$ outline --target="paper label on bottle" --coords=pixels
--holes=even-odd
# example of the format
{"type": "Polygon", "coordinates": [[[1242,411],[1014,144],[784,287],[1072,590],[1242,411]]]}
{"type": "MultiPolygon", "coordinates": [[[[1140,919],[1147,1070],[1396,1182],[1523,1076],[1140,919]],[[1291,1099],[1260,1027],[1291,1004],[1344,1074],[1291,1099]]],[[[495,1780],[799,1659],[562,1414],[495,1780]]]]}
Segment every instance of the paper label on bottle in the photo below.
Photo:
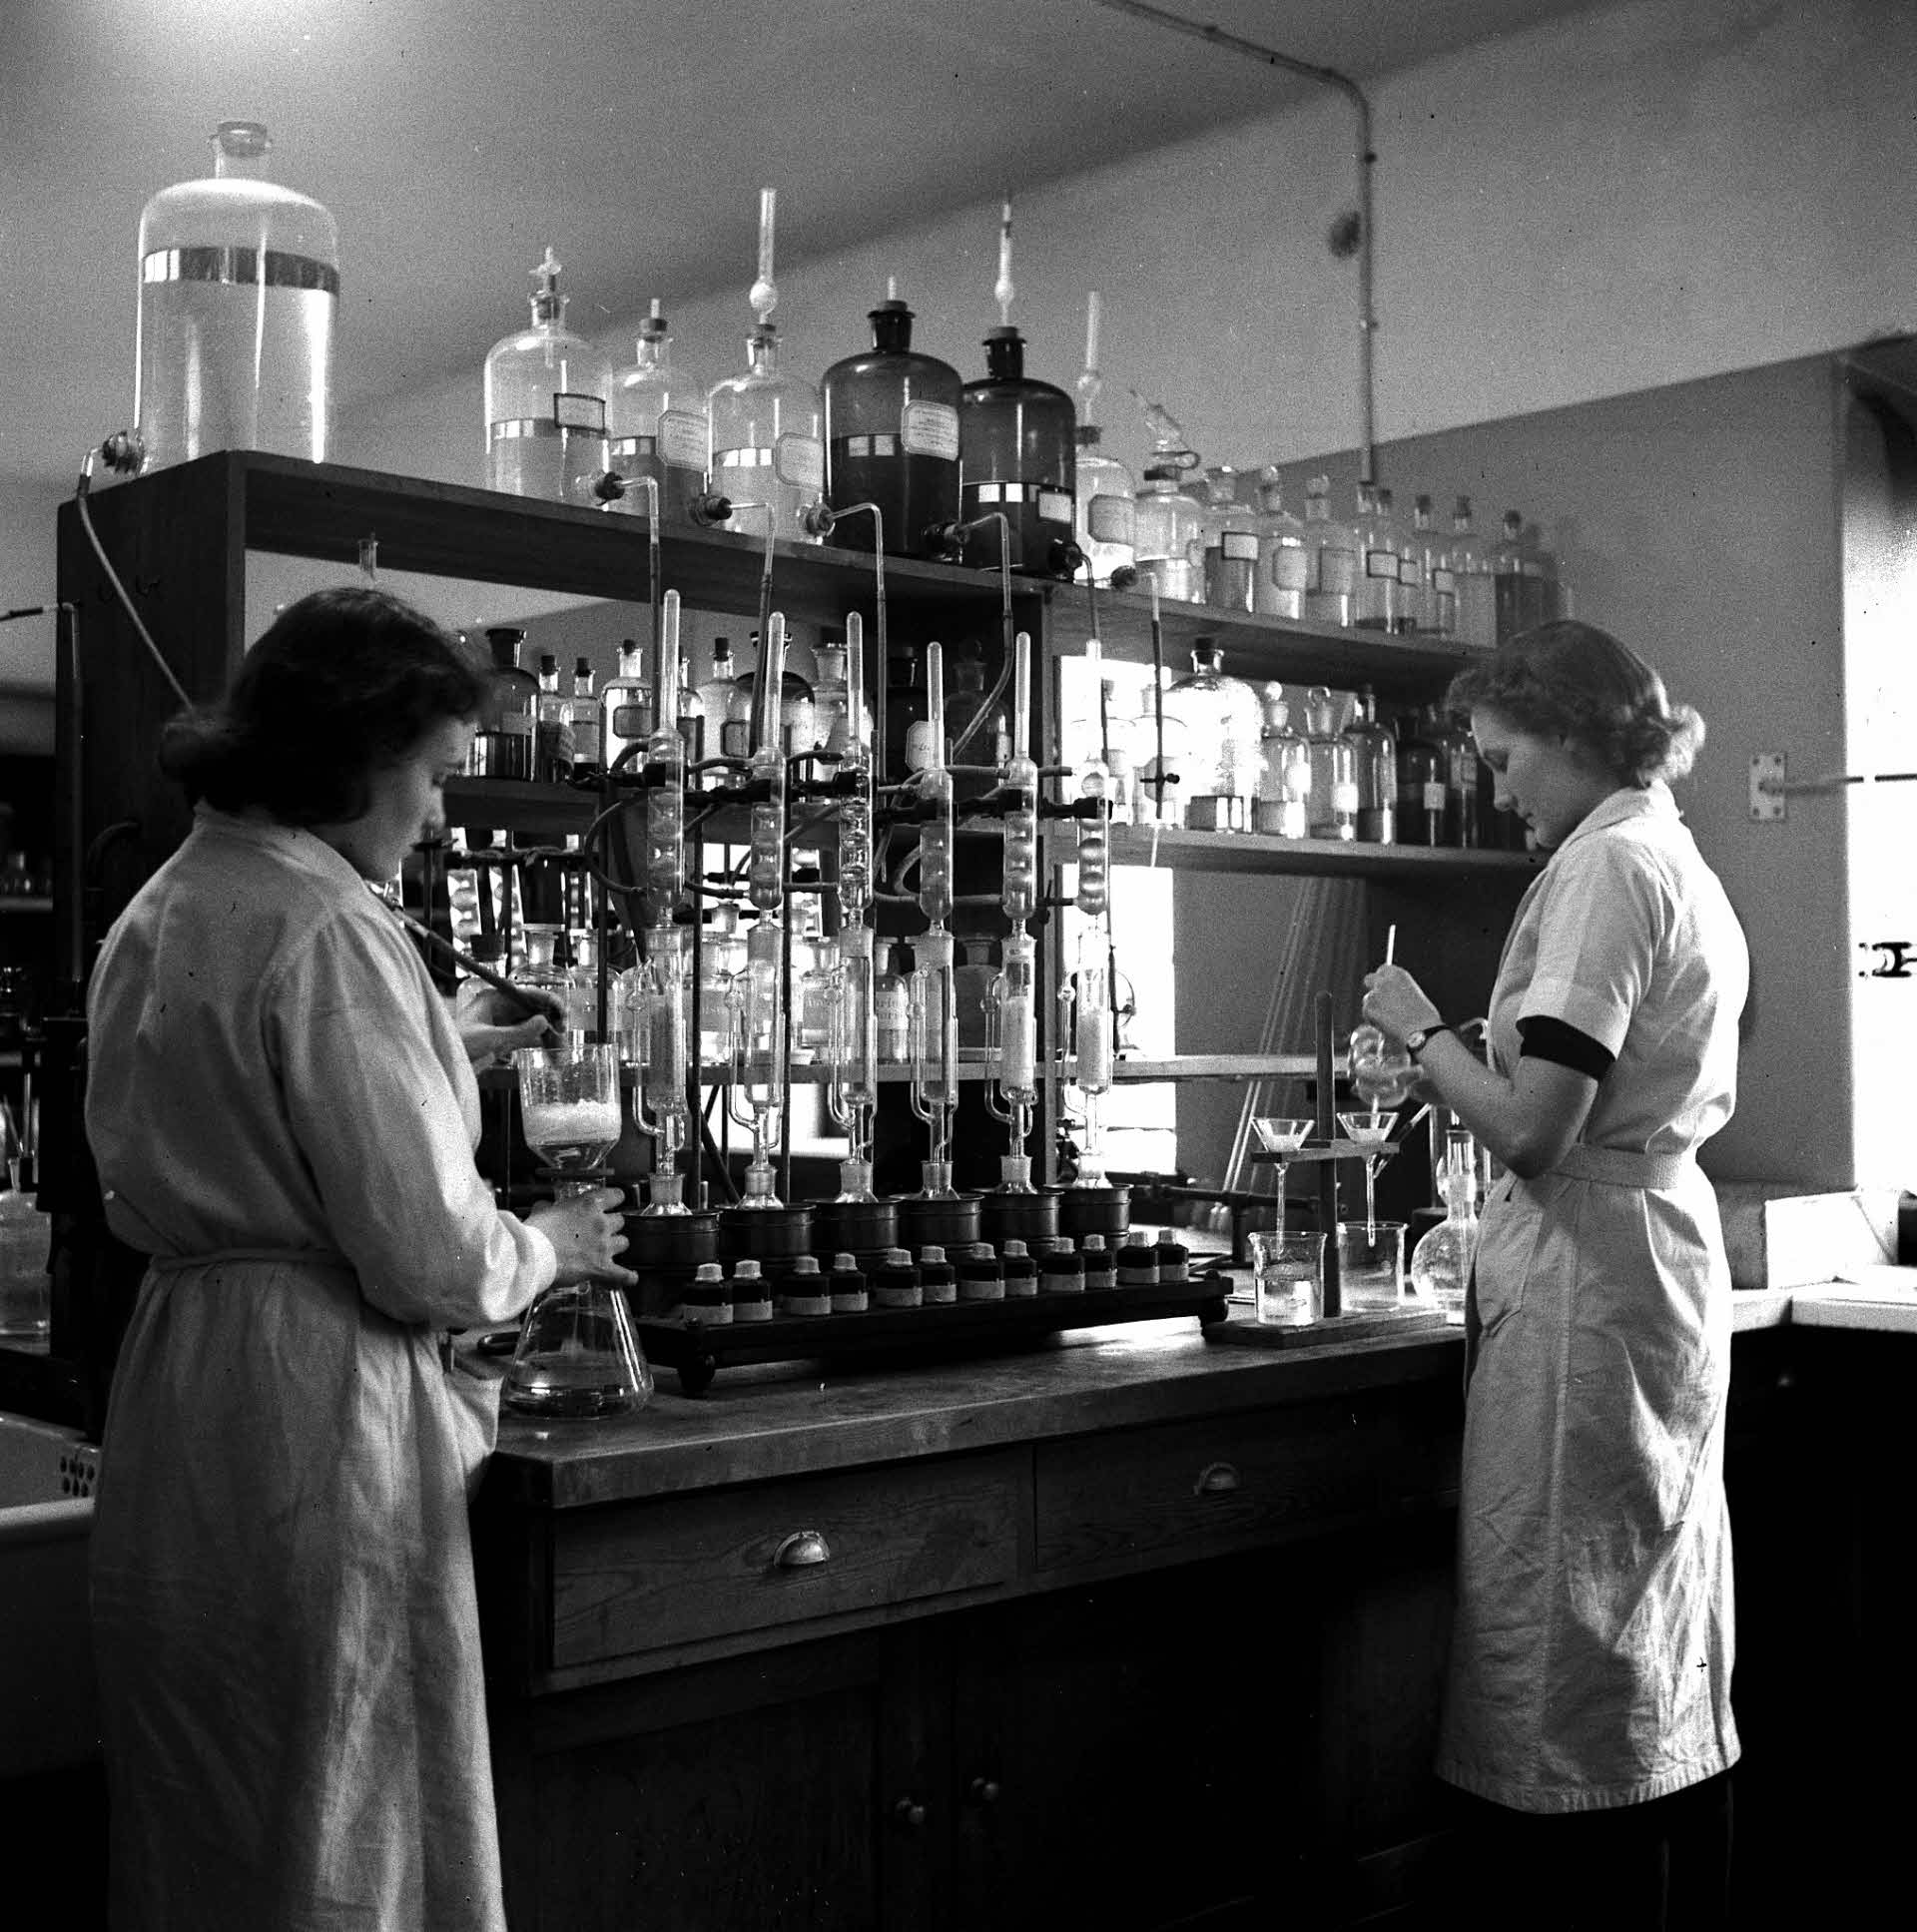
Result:
{"type": "Polygon", "coordinates": [[[1320,595],[1350,595],[1354,589],[1358,568],[1358,553],[1353,549],[1327,544],[1317,550],[1318,582],[1312,588],[1320,595]]]}
{"type": "Polygon", "coordinates": [[[1456,580],[1454,571],[1444,566],[1434,566],[1429,573],[1429,581],[1435,593],[1441,597],[1455,596],[1456,580]]]}
{"type": "Polygon", "coordinates": [[[553,419],[558,428],[604,434],[606,426],[606,403],[603,397],[582,393],[559,391],[553,394],[553,419]]]}
{"type": "Polygon", "coordinates": [[[905,748],[906,762],[909,770],[926,770],[933,764],[934,740],[930,721],[921,720],[912,722],[907,734],[905,748]]]}
{"type": "Polygon", "coordinates": [[[703,415],[684,410],[670,409],[661,413],[656,426],[658,453],[669,466],[692,469],[704,473],[707,452],[707,424],[703,415]]]}
{"type": "Polygon", "coordinates": [[[1258,553],[1258,539],[1254,532],[1226,530],[1220,533],[1220,555],[1227,561],[1255,561],[1258,553]]]}
{"type": "Polygon", "coordinates": [[[1400,553],[1399,581],[1406,586],[1415,588],[1423,582],[1423,571],[1421,559],[1410,553],[1400,553]]]}
{"type": "Polygon", "coordinates": [[[649,706],[638,704],[622,704],[614,707],[609,724],[613,735],[626,743],[638,742],[650,736],[650,717],[649,706]]]}
{"type": "Polygon", "coordinates": [[[1071,493],[1040,487],[1036,494],[1036,512],[1039,519],[1059,522],[1068,525],[1072,522],[1074,502],[1071,493]]]}
{"type": "Polygon", "coordinates": [[[774,473],[780,481],[802,488],[817,491],[824,485],[824,453],[822,441],[815,437],[789,433],[779,436],[774,447],[774,473]]]}
{"type": "Polygon", "coordinates": [[[1087,533],[1093,542],[1130,546],[1135,543],[1135,502],[1131,498],[1099,493],[1090,498],[1087,508],[1087,533]]]}
{"type": "Polygon", "coordinates": [[[1446,808],[1448,794],[1446,785],[1441,781],[1426,781],[1422,787],[1422,796],[1423,808],[1427,813],[1442,814],[1446,808]]]}
{"type": "Polygon", "coordinates": [[[958,461],[959,449],[958,417],[956,408],[949,404],[926,401],[910,401],[904,405],[901,424],[901,441],[907,453],[928,455],[958,461]]]}
{"type": "Polygon", "coordinates": [[[1399,559],[1396,551],[1371,549],[1365,552],[1365,574],[1370,578],[1395,580],[1399,579],[1399,559]]]}
{"type": "Polygon", "coordinates": [[[1335,783],[1332,789],[1332,802],[1334,813],[1355,815],[1359,809],[1359,790],[1356,782],[1335,783]]]}
{"type": "Polygon", "coordinates": [[[1270,550],[1268,569],[1271,582],[1279,591],[1302,594],[1309,588],[1310,559],[1307,551],[1301,543],[1279,543],[1270,550]]]}

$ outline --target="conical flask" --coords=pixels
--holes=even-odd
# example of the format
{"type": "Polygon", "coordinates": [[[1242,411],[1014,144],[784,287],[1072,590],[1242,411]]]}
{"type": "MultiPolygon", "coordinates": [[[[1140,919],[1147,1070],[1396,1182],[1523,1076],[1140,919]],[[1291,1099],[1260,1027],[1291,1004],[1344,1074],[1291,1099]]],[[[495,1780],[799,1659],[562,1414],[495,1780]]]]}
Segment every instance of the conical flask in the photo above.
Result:
{"type": "MultiPolygon", "coordinates": [[[[650,1400],[654,1381],[634,1331],[624,1293],[616,1284],[591,1279],[548,1287],[532,1303],[504,1385],[503,1405],[517,1413],[560,1419],[598,1417],[632,1412],[650,1400]]],[[[574,1043],[562,1048],[522,1048],[514,1054],[526,1142],[541,1158],[558,1198],[593,1192],[622,1126],[617,1047],[607,1044],[574,1043]]]]}

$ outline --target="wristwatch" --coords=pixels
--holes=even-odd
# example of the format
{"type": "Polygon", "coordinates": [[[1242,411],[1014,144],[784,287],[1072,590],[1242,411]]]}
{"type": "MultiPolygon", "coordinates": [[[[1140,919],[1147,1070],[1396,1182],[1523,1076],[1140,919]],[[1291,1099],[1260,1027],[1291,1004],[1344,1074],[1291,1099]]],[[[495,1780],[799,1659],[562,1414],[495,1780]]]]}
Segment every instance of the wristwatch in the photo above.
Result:
{"type": "Polygon", "coordinates": [[[1456,1030],[1448,1023],[1439,1018],[1426,1027],[1414,1030],[1405,1036],[1404,1045],[1414,1061],[1430,1039],[1440,1033],[1456,1030]]]}

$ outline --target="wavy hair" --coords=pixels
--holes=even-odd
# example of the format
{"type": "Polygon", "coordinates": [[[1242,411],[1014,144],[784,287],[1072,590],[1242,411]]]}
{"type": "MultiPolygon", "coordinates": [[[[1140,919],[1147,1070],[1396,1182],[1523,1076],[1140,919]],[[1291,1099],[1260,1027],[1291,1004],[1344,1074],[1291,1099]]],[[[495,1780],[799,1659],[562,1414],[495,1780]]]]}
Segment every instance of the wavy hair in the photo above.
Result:
{"type": "Polygon", "coordinates": [[[363,585],[317,591],[286,608],[251,650],[221,703],[181,713],[163,728],[158,756],[162,770],[181,784],[193,804],[204,799],[222,812],[262,808],[285,825],[306,826],[350,822],[366,809],[370,773],[402,756],[439,721],[477,716],[487,691],[486,682],[449,633],[418,610],[392,595],[363,585]]]}
{"type": "Polygon", "coordinates": [[[1445,706],[1456,719],[1468,725],[1472,710],[1488,709],[1526,733],[1567,738],[1601,763],[1621,784],[1639,786],[1681,778],[1690,771],[1705,738],[1704,720],[1691,706],[1669,701],[1661,677],[1641,657],[1606,632],[1573,619],[1551,621],[1509,639],[1487,658],[1457,674],[1448,689],[1445,706]]]}

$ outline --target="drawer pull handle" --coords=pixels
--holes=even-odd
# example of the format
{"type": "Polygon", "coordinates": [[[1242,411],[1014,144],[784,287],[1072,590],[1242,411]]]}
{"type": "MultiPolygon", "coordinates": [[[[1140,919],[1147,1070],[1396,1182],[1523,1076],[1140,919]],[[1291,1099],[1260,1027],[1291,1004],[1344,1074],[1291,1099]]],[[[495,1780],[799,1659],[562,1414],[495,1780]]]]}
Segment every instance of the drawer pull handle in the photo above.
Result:
{"type": "Polygon", "coordinates": [[[792,1533],[780,1543],[774,1557],[774,1567],[783,1570],[795,1570],[827,1563],[831,1556],[830,1548],[822,1534],[813,1528],[792,1533]]]}
{"type": "Polygon", "coordinates": [[[972,1802],[981,1805],[990,1805],[996,1802],[1000,1793],[1000,1786],[996,1780],[982,1777],[975,1777],[969,1782],[968,1795],[972,1802]]]}
{"type": "Polygon", "coordinates": [[[899,1822],[907,1828],[916,1829],[924,1826],[927,1816],[927,1810],[924,1804],[910,1797],[902,1797],[895,1803],[895,1815],[899,1822]]]}
{"type": "Polygon", "coordinates": [[[1240,1474],[1235,1466],[1227,1462],[1213,1462],[1201,1470],[1194,1486],[1194,1494],[1201,1496],[1226,1494],[1238,1491],[1241,1486],[1240,1474]]]}

